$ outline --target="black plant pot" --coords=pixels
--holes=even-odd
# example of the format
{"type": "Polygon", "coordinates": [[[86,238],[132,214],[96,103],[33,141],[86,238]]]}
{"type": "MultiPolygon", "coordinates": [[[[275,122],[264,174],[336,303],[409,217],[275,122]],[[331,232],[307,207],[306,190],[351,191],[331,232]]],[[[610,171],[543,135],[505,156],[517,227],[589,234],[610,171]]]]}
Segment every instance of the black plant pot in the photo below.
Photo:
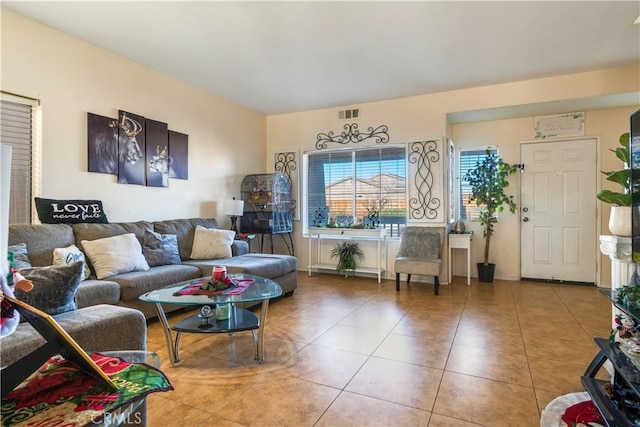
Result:
{"type": "Polygon", "coordinates": [[[489,263],[488,264],[482,263],[477,263],[478,277],[480,282],[493,282],[495,268],[495,264],[489,263]]]}

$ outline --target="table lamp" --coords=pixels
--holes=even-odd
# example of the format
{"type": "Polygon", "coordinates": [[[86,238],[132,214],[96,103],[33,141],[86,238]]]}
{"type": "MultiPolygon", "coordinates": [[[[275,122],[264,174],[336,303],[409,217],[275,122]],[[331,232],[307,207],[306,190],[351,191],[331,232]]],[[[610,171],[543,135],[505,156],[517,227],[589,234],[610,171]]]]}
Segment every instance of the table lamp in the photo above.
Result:
{"type": "Polygon", "coordinates": [[[231,222],[231,229],[237,233],[238,233],[237,222],[237,217],[242,216],[243,214],[244,201],[240,200],[236,200],[235,197],[231,200],[226,200],[224,203],[224,214],[230,216],[231,222]]]}

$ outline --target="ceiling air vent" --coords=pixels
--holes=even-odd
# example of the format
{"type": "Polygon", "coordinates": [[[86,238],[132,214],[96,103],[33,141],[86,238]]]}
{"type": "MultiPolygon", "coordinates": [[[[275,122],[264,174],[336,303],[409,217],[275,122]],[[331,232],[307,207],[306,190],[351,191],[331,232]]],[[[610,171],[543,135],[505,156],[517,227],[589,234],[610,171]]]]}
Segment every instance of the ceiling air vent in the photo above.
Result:
{"type": "Polygon", "coordinates": [[[359,109],[346,109],[348,110],[343,110],[339,111],[339,119],[342,120],[347,120],[358,119],[359,117],[359,109]]]}

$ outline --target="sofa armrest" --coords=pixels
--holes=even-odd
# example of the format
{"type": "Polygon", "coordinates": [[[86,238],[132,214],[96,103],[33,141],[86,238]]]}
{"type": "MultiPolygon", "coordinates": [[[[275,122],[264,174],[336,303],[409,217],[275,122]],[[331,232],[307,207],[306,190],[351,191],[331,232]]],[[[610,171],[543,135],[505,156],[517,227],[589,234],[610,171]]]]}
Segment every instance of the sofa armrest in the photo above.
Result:
{"type": "MultiPolygon", "coordinates": [[[[66,331],[78,344],[85,351],[142,350],[146,350],[147,327],[144,315],[141,311],[124,307],[109,305],[96,305],[59,314],[53,317],[62,329],[66,331]]],[[[0,359],[2,366],[8,366],[29,353],[43,345],[45,341],[27,321],[19,324],[14,333],[2,338],[2,346],[0,346],[0,359]]]]}
{"type": "Polygon", "coordinates": [[[231,247],[232,249],[232,256],[236,256],[243,255],[249,253],[249,247],[248,242],[240,240],[234,240],[234,241],[231,247]]]}

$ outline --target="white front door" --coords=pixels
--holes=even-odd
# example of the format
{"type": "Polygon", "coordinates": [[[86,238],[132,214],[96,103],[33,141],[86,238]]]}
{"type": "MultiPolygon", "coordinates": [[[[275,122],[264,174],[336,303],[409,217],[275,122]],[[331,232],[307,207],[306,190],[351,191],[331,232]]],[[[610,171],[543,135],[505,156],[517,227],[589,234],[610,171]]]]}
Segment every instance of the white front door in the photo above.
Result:
{"type": "Polygon", "coordinates": [[[596,283],[596,261],[597,251],[596,216],[597,144],[595,138],[565,141],[522,143],[521,148],[521,161],[524,165],[524,171],[521,177],[521,278],[561,281],[596,283]]]}

